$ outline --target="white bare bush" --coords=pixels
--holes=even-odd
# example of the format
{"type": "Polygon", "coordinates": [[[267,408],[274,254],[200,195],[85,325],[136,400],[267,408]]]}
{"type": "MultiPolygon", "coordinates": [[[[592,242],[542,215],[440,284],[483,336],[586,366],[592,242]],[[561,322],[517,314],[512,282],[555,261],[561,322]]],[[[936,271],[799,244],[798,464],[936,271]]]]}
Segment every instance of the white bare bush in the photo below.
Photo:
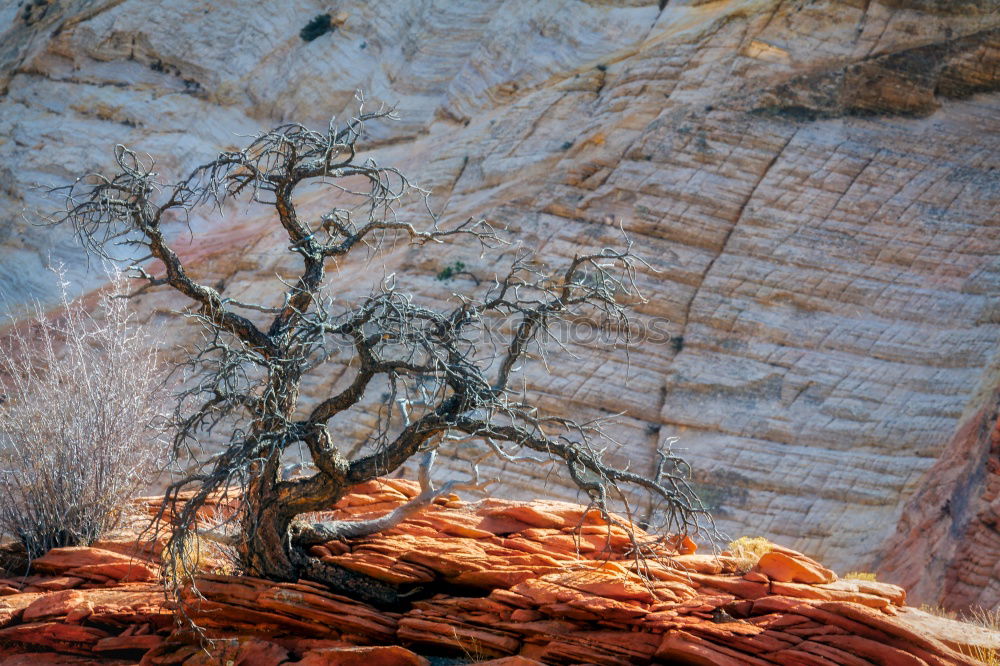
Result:
{"type": "Polygon", "coordinates": [[[0,348],[0,530],[24,543],[29,556],[37,556],[54,547],[89,543],[120,525],[128,502],[163,462],[165,447],[155,433],[162,398],[157,359],[142,330],[131,320],[126,299],[116,298],[125,284],[119,275],[112,275],[112,290],[100,298],[93,315],[78,301],[69,300],[66,281],[59,275],[62,291],[62,306],[57,316],[47,316],[37,304],[32,320],[8,333],[0,348]]]}

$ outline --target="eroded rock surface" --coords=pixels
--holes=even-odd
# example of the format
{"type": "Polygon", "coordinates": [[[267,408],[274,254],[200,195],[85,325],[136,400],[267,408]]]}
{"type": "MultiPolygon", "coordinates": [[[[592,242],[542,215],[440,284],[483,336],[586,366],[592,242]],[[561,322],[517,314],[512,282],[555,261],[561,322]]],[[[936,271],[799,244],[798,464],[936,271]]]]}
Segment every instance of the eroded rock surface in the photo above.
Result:
{"type": "MultiPolygon", "coordinates": [[[[320,126],[352,107],[355,89],[399,106],[402,122],[371,128],[380,161],[398,165],[433,192],[446,221],[485,214],[555,261],[584,248],[615,243],[619,221],[656,268],[639,276],[649,302],[638,321],[656,334],[630,354],[571,339],[576,356],[559,357],[556,375],[528,377],[541,404],[587,418],[627,411],[614,435],[626,445],[618,460],[653,466],[653,451],[676,435],[696,470],[699,488],[726,531],[760,533],[816,555],[834,567],[873,568],[911,498],[971,413],[983,409],[1000,376],[990,369],[1000,338],[999,190],[998,12],[993,0],[623,2],[338,2],[328,32],[306,42],[298,32],[325,7],[302,1],[279,3],[54,0],[0,8],[0,248],[0,283],[6,298],[18,303],[52,290],[39,268],[50,258],[67,260],[76,275],[84,265],[66,230],[31,227],[19,212],[39,202],[30,182],[63,183],[83,172],[110,165],[111,145],[121,141],[156,156],[162,173],[174,175],[241,141],[238,136],[290,119],[320,126]]],[[[209,236],[183,248],[201,277],[243,300],[265,292],[259,283],[293,267],[276,250],[284,247],[258,212],[232,209],[221,219],[191,221],[209,236]]],[[[455,259],[485,280],[496,270],[471,248],[449,247],[427,256],[400,249],[372,263],[347,262],[336,279],[338,298],[361,294],[386,272],[414,275],[419,297],[435,303],[452,285],[434,277],[455,259]]],[[[993,509],[961,514],[957,528],[940,513],[905,517],[900,534],[920,521],[942,532],[937,546],[906,562],[916,572],[935,558],[958,572],[995,540],[993,509]]],[[[172,342],[192,340],[196,332],[165,315],[184,304],[168,294],[153,294],[139,305],[172,342]]],[[[572,499],[568,484],[533,470],[504,470],[507,494],[536,497],[542,484],[572,499]]],[[[995,491],[955,481],[952,505],[992,507],[995,491]]],[[[975,563],[980,604],[1000,600],[995,563],[975,563]]],[[[348,450],[372,425],[365,414],[336,424],[348,450]]],[[[937,575],[919,583],[920,595],[932,602],[956,587],[937,575]]],[[[335,371],[306,390],[314,398],[344,378],[335,371]]],[[[982,479],[989,455],[979,452],[967,474],[982,479]]]]}
{"type": "Polygon", "coordinates": [[[984,399],[985,406],[965,416],[962,424],[918,491],[908,502],[898,533],[887,544],[880,559],[880,572],[913,590],[921,598],[946,607],[995,607],[1000,593],[1000,504],[1000,394],[993,392],[984,399]]]}
{"type": "MultiPolygon", "coordinates": [[[[426,665],[430,656],[509,665],[585,664],[848,665],[974,666],[973,649],[1000,649],[1000,634],[934,617],[905,606],[905,590],[895,585],[867,580],[843,579],[800,552],[776,546],[762,556],[700,554],[691,539],[654,539],[640,531],[632,537],[583,506],[561,502],[482,501],[471,504],[449,495],[386,533],[313,547],[312,556],[397,587],[403,598],[392,608],[375,608],[311,582],[283,583],[205,572],[181,593],[179,605],[209,643],[200,643],[187,623],[174,624],[176,607],[154,583],[129,580],[137,575],[119,567],[129,546],[140,571],[156,569],[155,547],[136,550],[134,540],[103,543],[105,548],[57,549],[39,560],[31,579],[7,579],[0,601],[0,657],[7,663],[50,664],[236,665],[271,666],[302,664],[426,665]],[[635,558],[634,544],[644,545],[645,558],[635,558]]],[[[401,504],[420,492],[416,484],[386,478],[359,486],[328,514],[339,519],[364,518],[401,504]]]]}

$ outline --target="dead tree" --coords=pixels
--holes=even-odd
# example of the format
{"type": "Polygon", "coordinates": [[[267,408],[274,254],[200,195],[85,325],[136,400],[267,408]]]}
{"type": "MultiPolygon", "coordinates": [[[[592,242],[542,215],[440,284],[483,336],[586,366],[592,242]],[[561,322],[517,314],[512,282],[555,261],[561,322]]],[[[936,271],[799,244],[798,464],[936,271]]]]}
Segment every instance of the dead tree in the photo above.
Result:
{"type": "Polygon", "coordinates": [[[524,400],[514,381],[523,365],[550,341],[553,324],[568,317],[597,316],[607,320],[626,338],[630,329],[628,305],[639,298],[634,276],[641,265],[626,238],[623,247],[581,254],[557,271],[548,270],[528,253],[517,252],[506,271],[453,298],[453,306],[444,310],[420,304],[389,277],[363,301],[336,309],[324,293],[328,263],[358,250],[401,240],[420,246],[462,237],[476,240],[486,252],[506,242],[487,221],[472,219],[445,229],[430,212],[423,227],[397,206],[406,195],[419,191],[398,171],[359,157],[356,150],[365,122],[391,115],[382,109],[317,132],[289,123],[257,136],[243,150],[223,153],[172,185],[159,182],[151,161],[120,145],[116,147],[117,170],[111,175],[90,175],[63,189],[66,208],[52,221],[70,223],[87,249],[106,259],[121,255],[116,246],[139,248],[129,266],[146,288],[165,284],[195,302],[190,315],[205,325],[206,341],[190,358],[198,379],[181,397],[174,447],[177,454],[206,431],[225,426],[229,445],[213,460],[170,487],[165,504],[176,513],[170,547],[179,554],[189,539],[201,536],[234,542],[247,573],[279,580],[324,576],[304,553],[309,544],[381,531],[455,486],[454,481],[436,490],[430,480],[430,463],[440,442],[461,439],[509,462],[557,461],[596,507],[608,513],[609,498],[625,498],[626,487],[649,494],[661,503],[664,528],[678,534],[696,526],[704,510],[689,488],[685,463],[664,451],[655,479],[611,466],[603,460],[602,422],[579,423],[559,416],[544,415],[524,400]],[[288,239],[288,251],[301,259],[301,271],[295,281],[277,283],[273,303],[242,303],[197,280],[171,247],[164,229],[168,220],[236,198],[269,206],[288,239]],[[389,474],[416,455],[424,456],[420,473],[425,492],[404,508],[377,521],[310,523],[296,517],[328,508],[353,485],[389,474]],[[350,458],[327,422],[358,404],[373,381],[385,382],[387,389],[379,424],[364,454],[350,458]],[[344,389],[306,408],[300,402],[300,384],[308,373],[323,373],[332,353],[350,352],[353,379],[344,389]],[[235,538],[199,530],[197,511],[221,492],[234,503],[235,538]],[[293,196],[304,183],[329,188],[352,202],[310,219],[300,214],[293,196]],[[282,452],[304,444],[316,472],[302,478],[282,478],[282,452]],[[162,269],[154,276],[144,262],[162,261],[162,269]],[[180,502],[181,491],[195,489],[193,499],[180,502]]]}

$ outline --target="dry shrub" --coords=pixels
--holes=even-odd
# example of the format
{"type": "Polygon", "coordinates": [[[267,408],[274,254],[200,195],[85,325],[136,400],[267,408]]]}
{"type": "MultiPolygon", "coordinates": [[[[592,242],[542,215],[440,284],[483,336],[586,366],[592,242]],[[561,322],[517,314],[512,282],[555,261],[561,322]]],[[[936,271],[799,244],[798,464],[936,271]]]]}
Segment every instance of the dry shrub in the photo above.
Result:
{"type": "Polygon", "coordinates": [[[921,604],[918,610],[948,620],[968,623],[982,628],[995,635],[994,639],[983,642],[983,636],[976,641],[960,645],[956,649],[960,652],[977,660],[987,666],[1000,666],[1000,650],[997,646],[1000,638],[1000,608],[988,609],[973,607],[961,614],[938,605],[921,604]]]}
{"type": "Polygon", "coordinates": [[[955,621],[959,621],[958,613],[947,609],[940,605],[922,604],[917,609],[923,612],[942,618],[955,621]]]}
{"type": "Polygon", "coordinates": [[[47,317],[37,304],[33,319],[9,333],[0,348],[0,484],[0,530],[24,543],[29,556],[37,556],[54,547],[87,544],[121,524],[128,501],[163,461],[164,445],[151,433],[160,415],[158,405],[159,389],[157,355],[149,350],[144,333],[130,319],[126,300],[114,297],[125,287],[122,276],[112,275],[114,290],[101,297],[94,315],[89,314],[81,302],[68,299],[67,282],[59,275],[63,298],[58,316],[47,317]]]}
{"type": "Polygon", "coordinates": [[[843,575],[842,578],[846,580],[857,580],[875,582],[877,581],[876,574],[868,572],[852,571],[843,575]]]}
{"type": "MultiPolygon", "coordinates": [[[[974,608],[969,611],[964,620],[971,623],[976,624],[990,631],[1000,635],[1000,607],[990,610],[982,608],[974,608]]],[[[982,645],[972,645],[971,656],[989,666],[1000,666],[1000,649],[994,646],[982,645]]]]}
{"type": "Polygon", "coordinates": [[[186,581],[200,573],[207,573],[223,575],[241,575],[245,573],[237,544],[239,536],[232,509],[222,504],[218,504],[204,509],[199,524],[199,530],[192,539],[186,540],[184,552],[174,553],[167,549],[164,554],[164,558],[173,558],[167,566],[180,573],[182,579],[186,581]]]}
{"type": "Polygon", "coordinates": [[[1000,632],[1000,607],[992,609],[993,610],[978,607],[974,607],[966,614],[965,621],[976,624],[994,632],[1000,632]]]}
{"type": "Polygon", "coordinates": [[[727,544],[727,551],[736,561],[736,570],[740,573],[746,573],[753,569],[763,555],[773,550],[773,545],[768,539],[761,537],[741,537],[727,544]]]}

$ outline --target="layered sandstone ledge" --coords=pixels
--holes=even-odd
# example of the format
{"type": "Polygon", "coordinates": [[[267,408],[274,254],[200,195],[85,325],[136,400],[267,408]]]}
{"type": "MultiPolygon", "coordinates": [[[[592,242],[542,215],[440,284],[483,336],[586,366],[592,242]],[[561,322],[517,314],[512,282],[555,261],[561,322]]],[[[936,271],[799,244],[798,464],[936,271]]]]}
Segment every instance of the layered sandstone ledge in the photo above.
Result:
{"type": "MultiPolygon", "coordinates": [[[[591,344],[573,344],[551,377],[536,369],[525,379],[539,405],[585,420],[627,411],[612,434],[625,444],[616,460],[653,463],[656,449],[679,436],[703,496],[726,532],[759,534],[821,557],[830,566],[866,568],[910,587],[909,571],[936,570],[911,589],[920,602],[994,605],[1000,598],[1000,570],[976,553],[996,553],[996,453],[966,436],[1000,383],[997,157],[1000,153],[1000,20],[994,0],[564,0],[338,1],[335,8],[308,0],[277,3],[114,0],[0,2],[0,290],[13,305],[52,290],[42,266],[61,257],[81,280],[85,263],[67,230],[32,226],[30,211],[43,204],[32,184],[62,184],[89,170],[107,168],[118,141],[152,154],[163,177],[173,177],[243,141],[239,137],[292,119],[317,127],[351,112],[356,89],[399,107],[402,122],[370,128],[379,162],[399,167],[431,191],[445,222],[485,215],[555,262],[617,241],[620,222],[658,271],[637,276],[649,300],[636,322],[651,329],[666,322],[666,334],[626,353],[591,344]],[[298,33],[318,12],[329,10],[344,20],[334,31],[307,43],[298,33]],[[905,561],[881,559],[905,549],[905,561]]],[[[194,229],[209,233],[188,246],[185,225],[173,228],[194,274],[238,300],[255,301],[273,276],[295,274],[272,223],[239,206],[221,218],[194,215],[194,229]]],[[[503,264],[482,259],[476,249],[448,245],[434,255],[399,250],[370,264],[352,260],[339,265],[333,290],[344,303],[363,295],[384,272],[409,277],[420,301],[434,305],[469,283],[435,280],[442,268],[457,260],[487,284],[503,264]]],[[[195,342],[199,331],[165,314],[186,304],[166,293],[151,293],[139,305],[169,346],[195,342]]],[[[509,496],[534,497],[546,478],[529,470],[503,470],[509,496]]],[[[373,424],[365,410],[337,425],[344,441],[363,442],[373,424]]],[[[336,365],[325,380],[303,387],[303,399],[322,399],[341,375],[336,365]]],[[[547,491],[572,500],[575,487],[554,477],[547,491]]]]}
{"type": "MultiPolygon", "coordinates": [[[[942,619],[932,631],[921,625],[927,616],[904,606],[905,592],[895,585],[844,579],[802,554],[778,546],[755,562],[729,555],[702,555],[690,539],[657,540],[638,534],[648,556],[637,560],[629,535],[582,506],[560,502],[464,501],[451,495],[392,530],[371,537],[313,547],[313,556],[399,587],[409,598],[388,611],[360,603],[311,582],[284,583],[206,572],[181,597],[180,606],[211,642],[200,644],[187,626],[176,623],[178,605],[168,600],[158,582],[157,544],[139,548],[130,540],[110,540],[88,548],[60,548],[32,562],[32,575],[0,581],[0,657],[5,665],[100,664],[276,666],[280,664],[395,664],[460,663],[506,658],[505,664],[748,664],[970,666],[979,662],[964,655],[976,645],[1000,648],[1000,636],[942,619]]],[[[340,518],[383,513],[418,493],[415,483],[384,479],[360,486],[330,513],[340,518]]]]}

